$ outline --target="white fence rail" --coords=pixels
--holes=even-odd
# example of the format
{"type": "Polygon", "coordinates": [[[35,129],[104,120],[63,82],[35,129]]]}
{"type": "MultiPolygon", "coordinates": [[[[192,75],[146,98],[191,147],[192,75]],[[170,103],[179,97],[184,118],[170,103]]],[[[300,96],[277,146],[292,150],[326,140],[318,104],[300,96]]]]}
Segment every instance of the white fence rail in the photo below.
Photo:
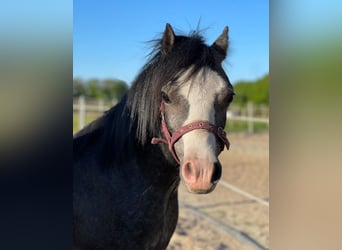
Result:
{"type": "Polygon", "coordinates": [[[255,196],[233,185],[226,181],[220,180],[219,183],[221,185],[237,193],[238,193],[243,196],[247,197],[249,199],[253,200],[258,203],[263,205],[269,207],[269,202],[265,200],[255,196]]]}
{"type": "MultiPolygon", "coordinates": [[[[95,102],[87,103],[84,98],[85,97],[81,96],[74,100],[73,111],[78,113],[79,121],[79,129],[82,129],[86,124],[86,112],[96,112],[101,113],[109,109],[111,105],[115,105],[117,103],[114,101],[109,105],[105,105],[104,100],[99,100],[95,102]]],[[[256,122],[260,123],[264,123],[269,125],[269,118],[261,117],[255,117],[255,108],[253,103],[248,103],[246,110],[244,112],[236,111],[235,112],[229,111],[227,113],[227,118],[228,122],[231,121],[246,121],[248,125],[248,133],[254,133],[255,129],[255,124],[256,122]]]]}

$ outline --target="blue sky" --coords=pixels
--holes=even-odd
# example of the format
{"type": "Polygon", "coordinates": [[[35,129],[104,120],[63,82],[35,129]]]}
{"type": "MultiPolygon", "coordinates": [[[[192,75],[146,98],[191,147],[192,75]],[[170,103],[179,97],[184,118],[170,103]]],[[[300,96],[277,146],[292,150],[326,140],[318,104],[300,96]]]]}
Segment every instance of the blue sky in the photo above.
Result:
{"type": "Polygon", "coordinates": [[[149,0],[140,1],[128,0],[103,0],[99,1],[79,0],[74,0],[73,14],[73,71],[74,77],[79,77],[86,80],[92,78],[115,78],[123,80],[130,84],[146,61],[149,49],[146,42],[159,37],[163,31],[167,22],[171,24],[176,33],[188,34],[191,30],[195,29],[199,23],[208,44],[212,44],[221,33],[225,25],[229,25],[230,46],[228,56],[224,64],[225,69],[232,83],[242,80],[253,80],[261,77],[269,72],[269,2],[264,0],[255,1],[251,0],[228,0],[224,1],[192,0],[155,1],[149,0]]]}

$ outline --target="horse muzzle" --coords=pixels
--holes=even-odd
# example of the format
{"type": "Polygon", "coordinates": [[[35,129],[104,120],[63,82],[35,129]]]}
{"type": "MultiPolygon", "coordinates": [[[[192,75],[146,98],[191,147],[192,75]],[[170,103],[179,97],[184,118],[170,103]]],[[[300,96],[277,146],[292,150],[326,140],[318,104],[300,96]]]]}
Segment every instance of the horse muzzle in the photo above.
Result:
{"type": "Polygon", "coordinates": [[[222,168],[221,164],[217,161],[218,162],[213,163],[206,161],[201,160],[197,158],[193,158],[191,159],[187,159],[181,167],[181,174],[182,178],[186,185],[189,192],[199,194],[205,194],[209,193],[215,189],[216,185],[221,177],[222,173],[222,168]]]}

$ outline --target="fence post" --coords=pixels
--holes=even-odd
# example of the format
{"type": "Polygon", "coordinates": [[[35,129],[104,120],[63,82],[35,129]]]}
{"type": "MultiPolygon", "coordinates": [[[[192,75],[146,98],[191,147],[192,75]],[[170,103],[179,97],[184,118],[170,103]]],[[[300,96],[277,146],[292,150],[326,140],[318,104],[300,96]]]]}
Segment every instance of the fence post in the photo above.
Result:
{"type": "Polygon", "coordinates": [[[80,96],[79,99],[79,129],[82,129],[85,125],[85,110],[86,112],[85,100],[84,96],[80,96]]]}
{"type": "Polygon", "coordinates": [[[101,114],[104,110],[104,101],[105,100],[101,99],[99,100],[98,101],[98,110],[101,114]]]}
{"type": "Polygon", "coordinates": [[[253,104],[252,102],[248,102],[247,104],[247,108],[248,124],[248,133],[252,134],[254,131],[254,125],[253,121],[254,109],[253,104]]]}

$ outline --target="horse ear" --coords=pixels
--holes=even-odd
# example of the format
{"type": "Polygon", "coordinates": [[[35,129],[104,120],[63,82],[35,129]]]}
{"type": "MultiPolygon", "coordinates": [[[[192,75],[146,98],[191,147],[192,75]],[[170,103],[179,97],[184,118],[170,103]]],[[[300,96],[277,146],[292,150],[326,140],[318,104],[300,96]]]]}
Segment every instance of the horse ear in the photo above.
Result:
{"type": "Polygon", "coordinates": [[[162,41],[162,51],[164,54],[168,54],[173,46],[174,44],[175,39],[175,35],[173,30],[170,24],[168,23],[167,23],[163,34],[162,41]]]}
{"type": "Polygon", "coordinates": [[[215,41],[212,45],[211,47],[215,48],[216,49],[224,55],[224,57],[226,56],[228,47],[228,40],[229,42],[228,33],[228,26],[225,26],[225,27],[222,33],[215,41]]]}

